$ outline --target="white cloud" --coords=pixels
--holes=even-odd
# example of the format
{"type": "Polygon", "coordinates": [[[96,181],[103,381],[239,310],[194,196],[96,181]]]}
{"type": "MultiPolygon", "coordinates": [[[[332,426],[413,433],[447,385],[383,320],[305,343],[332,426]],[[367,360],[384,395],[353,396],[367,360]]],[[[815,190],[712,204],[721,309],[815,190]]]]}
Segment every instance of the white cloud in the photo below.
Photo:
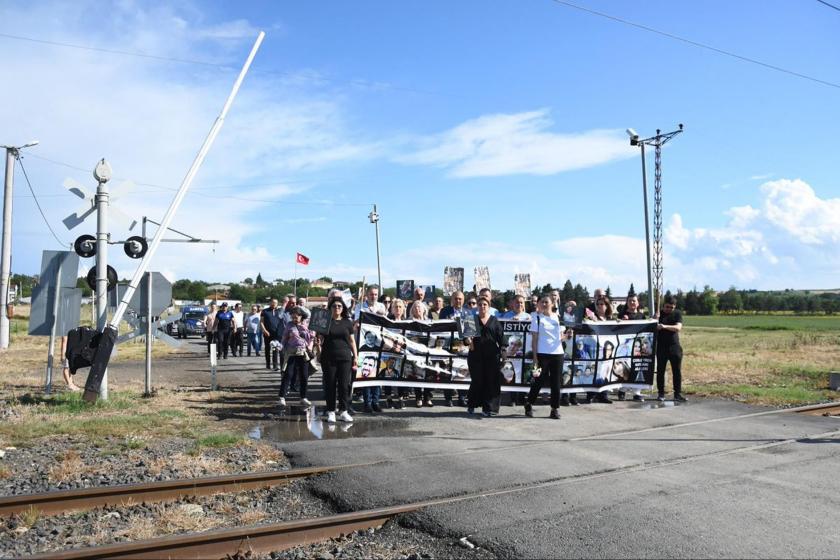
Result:
{"type": "Polygon", "coordinates": [[[521,174],[549,175],[571,170],[590,167],[633,156],[637,152],[630,147],[623,132],[616,130],[593,130],[577,133],[557,133],[549,130],[554,124],[547,109],[522,113],[486,115],[466,122],[448,131],[418,141],[419,149],[396,159],[402,163],[437,166],[449,169],[453,177],[483,177],[521,174]]]}
{"type": "MultiPolygon", "coordinates": [[[[38,138],[42,143],[30,153],[90,169],[103,155],[112,163],[116,178],[177,187],[215,119],[257,31],[247,20],[207,21],[201,9],[188,3],[168,4],[125,0],[110,4],[45,2],[0,7],[0,21],[14,27],[18,34],[67,43],[190,60],[208,60],[225,65],[225,69],[22,42],[11,43],[6,72],[15,79],[0,90],[0,116],[6,140],[38,138]],[[90,13],[107,11],[106,25],[90,27],[90,13]]],[[[282,174],[371,158],[380,148],[355,139],[346,126],[342,98],[287,82],[285,78],[259,73],[260,61],[276,38],[269,34],[196,181],[171,226],[198,237],[221,240],[219,246],[163,244],[153,267],[180,277],[228,280],[267,271],[286,249],[271,242],[252,242],[266,226],[280,234],[282,225],[266,225],[273,207],[247,199],[277,201],[305,190],[305,186],[289,186],[276,178],[282,174]],[[202,185],[233,185],[230,189],[201,190],[202,185]],[[251,183],[270,184],[264,188],[236,187],[251,183]]],[[[68,241],[94,228],[93,220],[68,233],[59,221],[79,203],[60,186],[65,177],[73,177],[93,189],[91,173],[72,170],[30,157],[25,163],[50,222],[59,226],[58,235],[68,241]]],[[[121,209],[134,215],[160,220],[175,192],[140,186],[137,193],[120,202],[121,209]]],[[[40,248],[56,246],[48,235],[14,237],[15,270],[35,273],[40,261],[40,248]]],[[[32,200],[20,199],[15,206],[16,224],[30,224],[29,229],[43,227],[32,200]]],[[[130,275],[136,265],[116,246],[109,255],[121,276],[130,275]]],[[[121,238],[128,232],[114,231],[114,238],[121,238]]]]}
{"type": "Polygon", "coordinates": [[[801,180],[780,179],[763,184],[760,189],[762,200],[758,208],[750,205],[729,208],[724,214],[731,219],[724,228],[685,228],[681,214],[673,214],[665,230],[665,252],[666,286],[681,287],[709,284],[723,289],[733,284],[753,288],[803,288],[836,287],[840,263],[840,199],[824,199],[819,197],[811,186],[801,180]]]}

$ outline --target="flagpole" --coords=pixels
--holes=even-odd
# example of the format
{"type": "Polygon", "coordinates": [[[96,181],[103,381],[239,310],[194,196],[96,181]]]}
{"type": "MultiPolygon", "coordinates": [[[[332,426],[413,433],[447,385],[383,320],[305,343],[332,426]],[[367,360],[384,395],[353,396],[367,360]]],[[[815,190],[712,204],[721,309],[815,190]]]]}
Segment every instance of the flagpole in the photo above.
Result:
{"type": "Polygon", "coordinates": [[[297,253],[295,257],[294,276],[294,294],[296,299],[297,297],[296,293],[297,275],[297,263],[298,259],[297,258],[297,253]]]}

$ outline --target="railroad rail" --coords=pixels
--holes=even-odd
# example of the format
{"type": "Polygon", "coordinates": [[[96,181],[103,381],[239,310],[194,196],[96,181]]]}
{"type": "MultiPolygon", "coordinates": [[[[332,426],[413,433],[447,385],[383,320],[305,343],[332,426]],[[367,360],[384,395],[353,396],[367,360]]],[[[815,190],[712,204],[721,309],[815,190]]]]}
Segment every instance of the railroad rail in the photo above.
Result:
{"type": "Polygon", "coordinates": [[[398,515],[415,512],[428,507],[448,505],[464,501],[499,496],[588,481],[625,474],[675,466],[702,460],[783,446],[803,441],[838,437],[840,430],[834,430],[799,438],[785,439],[652,462],[647,462],[531,483],[452,496],[436,498],[407,504],[310,519],[165,537],[148,540],[57,552],[53,551],[29,557],[33,560],[53,559],[61,560],[126,559],[217,559],[233,557],[246,552],[260,553],[287,549],[349,534],[357,530],[381,526],[398,515]]]}
{"type": "MultiPolygon", "coordinates": [[[[227,493],[273,486],[289,480],[327,473],[338,470],[373,466],[385,462],[395,462],[395,458],[325,467],[314,467],[279,471],[231,475],[92,488],[12,496],[0,496],[0,517],[18,514],[31,508],[37,509],[41,514],[48,515],[69,511],[129,503],[171,501],[183,496],[198,496],[219,493],[227,493]]],[[[655,431],[668,430],[685,426],[789,412],[825,416],[840,414],[840,402],[784,408],[727,417],[593,435],[564,440],[570,442],[597,439],[655,431]]],[[[542,440],[538,441],[525,441],[516,445],[433,455],[438,456],[479,453],[483,451],[500,451],[554,444],[561,440],[542,440]]],[[[418,458],[415,456],[402,457],[403,461],[418,458]]],[[[426,454],[420,457],[430,457],[426,454]]]]}
{"type": "Polygon", "coordinates": [[[276,471],[181,479],[134,484],[99,487],[0,497],[0,516],[8,516],[21,513],[33,507],[43,514],[55,514],[70,511],[88,509],[107,505],[118,506],[130,503],[148,503],[175,500],[184,496],[200,496],[219,493],[228,493],[270,487],[297,479],[334,471],[333,467],[312,467],[280,471],[276,471]]]}

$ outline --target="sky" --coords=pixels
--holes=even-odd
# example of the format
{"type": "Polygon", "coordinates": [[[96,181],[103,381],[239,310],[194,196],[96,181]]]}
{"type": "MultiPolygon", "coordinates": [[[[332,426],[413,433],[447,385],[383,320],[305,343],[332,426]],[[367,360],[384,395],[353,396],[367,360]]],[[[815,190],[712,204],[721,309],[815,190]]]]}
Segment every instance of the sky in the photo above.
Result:
{"type": "MultiPolygon", "coordinates": [[[[267,32],[263,44],[218,137],[171,227],[218,244],[163,243],[150,266],[169,277],[233,283],[260,274],[267,280],[294,276],[296,251],[311,259],[296,271],[302,277],[376,281],[376,232],[367,217],[375,203],[380,214],[382,283],[392,287],[398,278],[441,286],[444,266],[464,266],[468,286],[475,266],[489,266],[493,288],[511,289],[515,273],[530,273],[533,284],[573,282],[620,292],[646,286],[641,157],[624,132],[630,126],[644,137],[686,126],[662,151],[664,288],[827,289],[840,287],[840,193],[836,123],[840,120],[840,11],[815,0],[684,1],[550,0],[295,2],[5,1],[0,2],[0,45],[4,53],[4,87],[0,88],[0,144],[19,145],[36,138],[41,144],[23,151],[23,166],[54,235],[49,232],[18,164],[14,175],[12,272],[37,274],[43,250],[66,248],[78,235],[95,233],[95,218],[69,231],[61,221],[84,203],[62,185],[69,178],[95,191],[92,169],[101,157],[112,165],[114,206],[132,217],[160,221],[225,100],[259,30],[267,32]],[[764,63],[748,62],[677,38],[764,63]]],[[[115,244],[108,254],[121,277],[130,277],[137,265],[115,244]]],[[[652,147],[646,161],[652,213],[654,165],[652,147]]],[[[115,221],[113,240],[138,233],[115,221]]],[[[81,259],[83,274],[94,259],[81,259]]]]}

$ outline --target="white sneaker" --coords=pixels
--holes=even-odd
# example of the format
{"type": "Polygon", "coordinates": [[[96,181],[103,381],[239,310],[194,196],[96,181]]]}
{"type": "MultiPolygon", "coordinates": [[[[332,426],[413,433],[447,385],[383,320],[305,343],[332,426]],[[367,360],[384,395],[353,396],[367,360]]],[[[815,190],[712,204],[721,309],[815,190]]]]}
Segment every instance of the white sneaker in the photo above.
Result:
{"type": "Polygon", "coordinates": [[[331,411],[327,413],[326,422],[331,423],[335,423],[336,421],[336,417],[335,412],[331,411]]]}
{"type": "Polygon", "coordinates": [[[339,416],[339,420],[343,421],[344,422],[353,422],[353,419],[351,415],[345,410],[344,412],[343,410],[339,416]]]}
{"type": "Polygon", "coordinates": [[[311,406],[312,403],[306,398],[302,398],[301,401],[300,401],[303,406],[307,406],[307,407],[311,406]]]}
{"type": "Polygon", "coordinates": [[[280,397],[279,400],[279,406],[286,406],[286,400],[284,397],[280,397]]]}

